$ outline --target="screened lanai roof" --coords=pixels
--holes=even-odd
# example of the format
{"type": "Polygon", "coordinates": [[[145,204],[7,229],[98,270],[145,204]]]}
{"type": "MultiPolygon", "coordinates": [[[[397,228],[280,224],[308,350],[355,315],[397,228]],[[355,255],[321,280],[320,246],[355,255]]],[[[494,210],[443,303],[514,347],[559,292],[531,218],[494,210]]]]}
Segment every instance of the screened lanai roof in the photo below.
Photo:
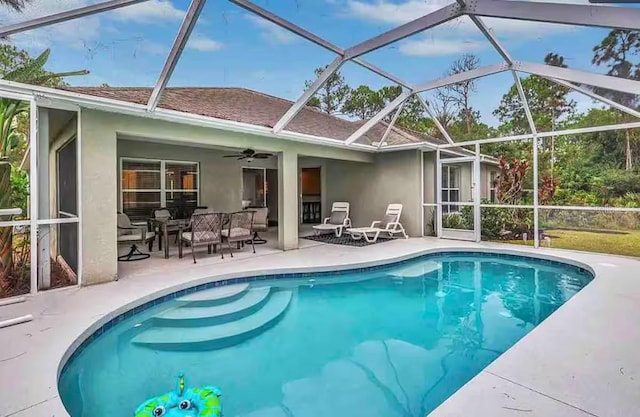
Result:
{"type": "MultiPolygon", "coordinates": [[[[235,121],[268,128],[273,135],[291,138],[298,134],[310,135],[331,142],[339,141],[345,145],[356,145],[374,150],[427,146],[454,147],[454,139],[436,119],[433,107],[424,93],[450,85],[502,73],[511,74],[529,123],[530,133],[518,137],[534,138],[555,135],[563,132],[538,132],[532,118],[519,74],[533,74],[550,80],[640,119],[640,111],[597,95],[592,87],[640,95],[640,81],[619,78],[579,69],[562,68],[514,59],[497,33],[485,23],[485,18],[640,31],[640,9],[632,6],[585,4],[512,0],[457,0],[448,4],[434,0],[434,7],[424,14],[401,20],[407,22],[352,45],[339,46],[324,37],[317,35],[270,10],[265,9],[269,3],[245,0],[216,1],[237,6],[257,19],[310,42],[334,57],[323,64],[327,66],[294,102],[243,89],[208,88],[200,90],[198,95],[190,94],[189,90],[167,87],[205,6],[206,0],[192,0],[183,16],[163,67],[152,87],[144,89],[73,89],[74,96],[65,96],[71,100],[84,95],[115,98],[120,101],[146,106],[148,115],[166,109],[207,118],[235,121]],[[488,42],[499,57],[499,62],[456,74],[419,82],[410,82],[384,69],[384,63],[374,64],[369,60],[376,51],[420,33],[429,31],[462,18],[469,20],[473,29],[488,42]],[[400,95],[372,117],[361,123],[324,115],[305,106],[335,73],[348,64],[355,64],[402,88],[400,95]],[[417,98],[445,141],[393,127],[401,109],[411,98],[417,98]]],[[[77,19],[87,19],[93,16],[158,0],[101,0],[77,3],[87,5],[0,27],[1,38],[77,19]]],[[[6,90],[10,87],[35,92],[28,86],[1,82],[0,87],[6,90]]],[[[640,123],[634,122],[622,125],[598,126],[599,131],[607,128],[639,127],[640,123]]],[[[209,40],[197,39],[201,48],[212,50],[217,46],[209,40]]],[[[52,92],[39,89],[38,94],[46,96],[52,92]]],[[[113,101],[111,109],[117,109],[118,103],[113,101]]],[[[358,2],[365,8],[368,2],[358,2]]],[[[396,21],[390,15],[386,21],[396,21]]],[[[455,26],[446,29],[457,30],[455,26]]]]}

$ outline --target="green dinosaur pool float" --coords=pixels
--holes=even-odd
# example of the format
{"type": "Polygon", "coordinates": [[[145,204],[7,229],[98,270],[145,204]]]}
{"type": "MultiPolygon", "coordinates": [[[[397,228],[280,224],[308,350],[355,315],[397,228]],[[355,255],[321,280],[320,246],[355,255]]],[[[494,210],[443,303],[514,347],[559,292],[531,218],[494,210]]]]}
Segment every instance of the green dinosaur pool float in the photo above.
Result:
{"type": "Polygon", "coordinates": [[[178,378],[176,390],[160,396],[149,399],[139,406],[134,413],[134,417],[220,417],[222,414],[220,397],[221,393],[219,388],[210,386],[194,388],[186,388],[184,375],[180,374],[178,378]]]}

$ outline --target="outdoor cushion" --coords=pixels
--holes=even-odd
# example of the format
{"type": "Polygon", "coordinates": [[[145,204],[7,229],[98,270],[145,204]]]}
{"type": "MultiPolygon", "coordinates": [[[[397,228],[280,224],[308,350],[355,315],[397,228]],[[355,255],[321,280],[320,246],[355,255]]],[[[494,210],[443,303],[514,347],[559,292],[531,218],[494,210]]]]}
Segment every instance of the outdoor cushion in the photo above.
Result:
{"type": "Polygon", "coordinates": [[[385,215],[378,226],[380,228],[385,229],[389,223],[392,223],[397,221],[397,215],[392,215],[386,214],[388,215],[385,215]]]}
{"type": "Polygon", "coordinates": [[[232,232],[230,234],[228,229],[222,230],[222,235],[227,238],[233,238],[251,236],[251,232],[249,229],[236,227],[238,228],[232,228],[230,232],[232,232]]]}
{"type": "Polygon", "coordinates": [[[142,234],[140,233],[135,233],[131,234],[127,234],[119,235],[117,239],[118,242],[132,242],[141,241],[142,239],[142,234]]]}
{"type": "Polygon", "coordinates": [[[192,242],[195,237],[196,242],[207,242],[219,240],[219,238],[217,234],[211,231],[201,231],[199,232],[195,232],[195,236],[192,232],[183,232],[182,237],[185,240],[192,242]]]}
{"type": "Polygon", "coordinates": [[[333,212],[332,212],[330,217],[328,221],[329,224],[338,225],[342,225],[348,214],[344,211],[335,211],[333,212]]]}
{"type": "MultiPolygon", "coordinates": [[[[129,233],[120,235],[116,238],[118,242],[132,242],[139,241],[137,242],[143,241],[143,234],[138,228],[138,232],[129,233]]],[[[155,237],[155,232],[146,232],[144,236],[144,240],[147,241],[155,237]]]]}

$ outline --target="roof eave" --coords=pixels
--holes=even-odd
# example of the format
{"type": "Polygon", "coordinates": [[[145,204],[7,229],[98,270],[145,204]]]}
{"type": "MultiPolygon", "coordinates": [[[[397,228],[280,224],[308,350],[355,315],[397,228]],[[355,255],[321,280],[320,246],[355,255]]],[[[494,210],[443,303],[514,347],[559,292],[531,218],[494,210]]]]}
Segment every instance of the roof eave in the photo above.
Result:
{"type": "Polygon", "coordinates": [[[348,145],[341,140],[316,136],[289,131],[284,131],[277,134],[269,127],[255,125],[160,108],[150,112],[145,105],[69,91],[14,82],[0,79],[0,94],[21,99],[34,98],[37,103],[44,105],[59,105],[71,109],[75,106],[85,108],[181,123],[214,128],[224,130],[292,141],[374,153],[377,147],[363,144],[354,144],[348,145]]]}

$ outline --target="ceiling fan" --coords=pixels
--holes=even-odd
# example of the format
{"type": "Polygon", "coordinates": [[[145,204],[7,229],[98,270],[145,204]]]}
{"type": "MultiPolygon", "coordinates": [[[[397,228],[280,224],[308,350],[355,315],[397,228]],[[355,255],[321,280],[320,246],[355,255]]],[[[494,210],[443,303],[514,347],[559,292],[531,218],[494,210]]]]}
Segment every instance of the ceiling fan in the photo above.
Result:
{"type": "Polygon", "coordinates": [[[239,153],[235,154],[228,155],[224,155],[225,158],[236,158],[239,160],[246,160],[250,162],[254,159],[267,159],[274,155],[270,153],[264,153],[256,152],[255,150],[248,148],[239,153]]]}

